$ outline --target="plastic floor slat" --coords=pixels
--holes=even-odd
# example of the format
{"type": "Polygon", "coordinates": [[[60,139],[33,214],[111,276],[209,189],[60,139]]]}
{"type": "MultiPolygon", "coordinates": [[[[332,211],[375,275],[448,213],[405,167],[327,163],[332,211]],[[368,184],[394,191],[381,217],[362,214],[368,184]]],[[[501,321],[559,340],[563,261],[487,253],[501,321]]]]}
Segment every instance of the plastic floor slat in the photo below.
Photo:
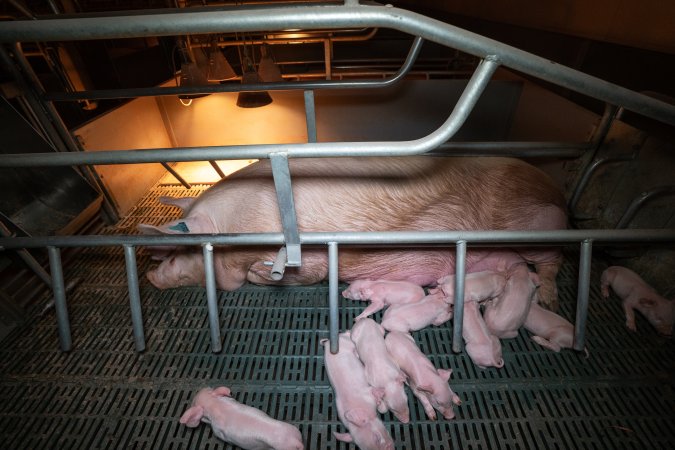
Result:
{"type": "MultiPolygon", "coordinates": [[[[328,337],[328,284],[299,287],[263,287],[247,285],[235,292],[217,292],[224,351],[218,355],[211,352],[205,290],[199,287],[158,291],[142,277],[140,285],[147,349],[139,354],[134,349],[122,249],[92,248],[84,250],[65,267],[66,281],[76,276],[80,281],[67,298],[73,338],[73,351],[60,353],[53,309],[12,332],[0,343],[0,439],[3,448],[63,449],[211,449],[232,448],[216,438],[206,423],[192,430],[177,422],[200,387],[228,385],[235,398],[299,427],[308,449],[351,449],[355,447],[336,441],[331,432],[346,430],[338,420],[332,391],[324,371],[321,339],[328,337]]],[[[523,329],[515,339],[502,340],[505,364],[502,369],[479,369],[465,353],[451,353],[451,323],[413,333],[418,344],[436,366],[453,369],[450,386],[463,400],[453,420],[430,421],[409,389],[410,424],[400,424],[391,413],[381,416],[400,450],[492,449],[667,449],[675,443],[675,347],[672,340],[658,336],[642,317],[637,318],[638,333],[627,331],[618,298],[602,299],[598,288],[603,262],[594,260],[587,334],[589,357],[566,349],[558,354],[537,346],[523,329]]],[[[189,192],[175,186],[158,186],[115,228],[106,229],[106,233],[132,233],[139,222],[159,224],[179,216],[179,209],[155,202],[160,195],[197,195],[206,185],[189,192]]],[[[562,315],[573,320],[577,296],[578,250],[568,249],[558,280],[562,315]]],[[[366,304],[340,299],[340,324],[344,330],[366,304]]],[[[137,251],[140,275],[153,265],[143,249],[137,251]]]]}

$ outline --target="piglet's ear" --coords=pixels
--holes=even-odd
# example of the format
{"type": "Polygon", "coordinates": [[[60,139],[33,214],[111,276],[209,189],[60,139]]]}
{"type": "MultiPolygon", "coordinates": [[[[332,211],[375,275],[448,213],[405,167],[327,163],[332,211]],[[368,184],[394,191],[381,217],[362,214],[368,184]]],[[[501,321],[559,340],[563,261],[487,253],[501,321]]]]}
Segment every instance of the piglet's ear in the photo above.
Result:
{"type": "Polygon", "coordinates": [[[231,391],[229,388],[222,386],[224,387],[219,387],[214,389],[214,394],[218,396],[225,397],[231,397],[231,391]]]}
{"type": "Polygon", "coordinates": [[[640,298],[639,300],[639,304],[646,307],[651,307],[655,306],[656,302],[652,299],[646,298],[640,298]]]}
{"type": "Polygon", "coordinates": [[[378,404],[382,402],[384,398],[385,394],[385,390],[383,388],[379,388],[373,387],[371,390],[373,396],[378,404]]]}
{"type": "Polygon", "coordinates": [[[199,425],[204,412],[202,406],[194,406],[185,411],[185,412],[180,419],[180,423],[192,428],[196,427],[199,425]]]}
{"type": "Polygon", "coordinates": [[[443,380],[447,382],[450,378],[452,371],[451,369],[438,369],[437,371],[439,375],[443,380]]]}

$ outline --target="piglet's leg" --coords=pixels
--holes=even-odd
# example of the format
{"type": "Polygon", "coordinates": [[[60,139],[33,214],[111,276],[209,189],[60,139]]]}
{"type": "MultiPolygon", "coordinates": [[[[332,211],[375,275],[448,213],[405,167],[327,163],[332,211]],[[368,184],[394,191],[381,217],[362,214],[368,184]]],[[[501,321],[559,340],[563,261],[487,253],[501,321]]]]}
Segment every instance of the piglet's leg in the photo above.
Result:
{"type": "Polygon", "coordinates": [[[626,319],[626,327],[630,330],[634,332],[636,331],[635,316],[634,311],[632,306],[632,302],[628,301],[623,301],[623,308],[625,313],[626,319]]]}
{"type": "Polygon", "coordinates": [[[333,432],[334,437],[339,441],[348,442],[353,442],[353,440],[352,436],[348,433],[343,433],[333,432]]]}
{"type": "Polygon", "coordinates": [[[556,352],[560,352],[561,348],[559,345],[540,336],[532,336],[532,340],[544,347],[556,352]]]}
{"type": "Polygon", "coordinates": [[[427,416],[432,420],[436,420],[436,415],[435,411],[428,398],[426,393],[413,388],[413,392],[422,404],[424,410],[427,416]]]}
{"type": "Polygon", "coordinates": [[[384,307],[384,303],[380,302],[378,302],[372,301],[364,310],[364,311],[355,318],[355,321],[365,318],[376,312],[380,310],[384,307]]]}

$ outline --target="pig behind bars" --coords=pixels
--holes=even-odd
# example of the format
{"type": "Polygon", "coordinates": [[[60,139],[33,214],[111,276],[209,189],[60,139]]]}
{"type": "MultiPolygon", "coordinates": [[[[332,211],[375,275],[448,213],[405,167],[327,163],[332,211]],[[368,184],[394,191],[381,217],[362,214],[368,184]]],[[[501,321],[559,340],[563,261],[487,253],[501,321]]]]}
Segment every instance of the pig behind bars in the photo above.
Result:
{"type": "Polygon", "coordinates": [[[201,421],[211,424],[214,434],[221,439],[245,449],[256,450],[303,450],[304,446],[300,431],[294,426],[272,418],[260,410],[240,403],[230,397],[231,393],[228,387],[219,387],[214,389],[208,388],[200,390],[194,399],[191,407],[185,411],[179,422],[189,427],[197,427],[201,421]]]}
{"type": "Polygon", "coordinates": [[[409,413],[408,400],[404,386],[407,377],[393,360],[386,347],[384,337],[385,331],[380,324],[369,318],[357,320],[351,331],[351,338],[355,345],[357,354],[364,365],[367,382],[373,387],[378,405],[378,412],[383,413],[390,411],[403,423],[409,423],[409,413]]]}
{"type": "MultiPolygon", "coordinates": [[[[473,158],[416,156],[379,158],[291,158],[289,162],[299,231],[344,231],[540,230],[565,229],[567,224],[563,195],[546,174],[523,161],[507,158],[473,158]]],[[[160,226],[138,225],[144,233],[217,233],[280,232],[282,228],[269,159],[265,159],[245,168],[214,185],[194,201],[185,202],[184,217],[160,226]]],[[[339,276],[345,281],[367,278],[409,281],[421,286],[433,284],[440,277],[454,272],[454,252],[446,248],[345,248],[340,251],[339,276]]],[[[230,246],[215,248],[215,267],[217,287],[226,290],[238,289],[246,280],[258,284],[313,284],[327,277],[327,257],[325,249],[303,248],[301,268],[288,268],[282,281],[273,280],[266,262],[274,260],[278,249],[255,246],[230,246]]],[[[148,272],[148,279],[158,288],[205,284],[201,250],[197,247],[182,247],[164,258],[158,267],[148,272]]],[[[542,281],[541,302],[557,307],[555,279],[562,258],[558,248],[518,248],[518,253],[527,261],[535,265],[542,281]]],[[[469,249],[467,257],[467,271],[484,257],[486,253],[469,249]]],[[[486,270],[498,263],[483,260],[482,265],[486,270]]]]}
{"type": "Polygon", "coordinates": [[[632,331],[636,331],[634,310],[640,311],[661,335],[672,336],[675,319],[675,300],[668,300],[661,296],[638,275],[630,269],[619,266],[612,266],[603,271],[601,278],[601,292],[604,298],[608,298],[610,286],[621,300],[626,318],[626,327],[632,331]]]}
{"type": "Polygon", "coordinates": [[[362,450],[394,450],[393,440],[378,416],[376,399],[366,378],[365,369],[359,358],[349,332],[339,334],[339,351],[335,354],[330,352],[329,341],[325,339],[321,341],[324,346],[324,361],[327,375],[333,388],[338,415],[340,420],[349,431],[348,433],[332,432],[336,439],[346,442],[353,442],[362,450]]]}

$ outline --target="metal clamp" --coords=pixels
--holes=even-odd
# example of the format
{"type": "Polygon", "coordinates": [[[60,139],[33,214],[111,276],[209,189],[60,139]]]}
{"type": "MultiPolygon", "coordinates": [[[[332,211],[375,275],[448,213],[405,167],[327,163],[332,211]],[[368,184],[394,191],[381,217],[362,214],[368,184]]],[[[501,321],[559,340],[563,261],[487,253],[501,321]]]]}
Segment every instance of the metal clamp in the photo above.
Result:
{"type": "Polygon", "coordinates": [[[301,248],[293,196],[288,161],[288,154],[280,152],[270,153],[270,158],[280,214],[283,230],[285,245],[280,251],[273,265],[272,274],[272,279],[279,280],[283,275],[283,267],[301,267],[301,248]],[[280,258],[284,258],[285,260],[282,265],[280,258]]]}

